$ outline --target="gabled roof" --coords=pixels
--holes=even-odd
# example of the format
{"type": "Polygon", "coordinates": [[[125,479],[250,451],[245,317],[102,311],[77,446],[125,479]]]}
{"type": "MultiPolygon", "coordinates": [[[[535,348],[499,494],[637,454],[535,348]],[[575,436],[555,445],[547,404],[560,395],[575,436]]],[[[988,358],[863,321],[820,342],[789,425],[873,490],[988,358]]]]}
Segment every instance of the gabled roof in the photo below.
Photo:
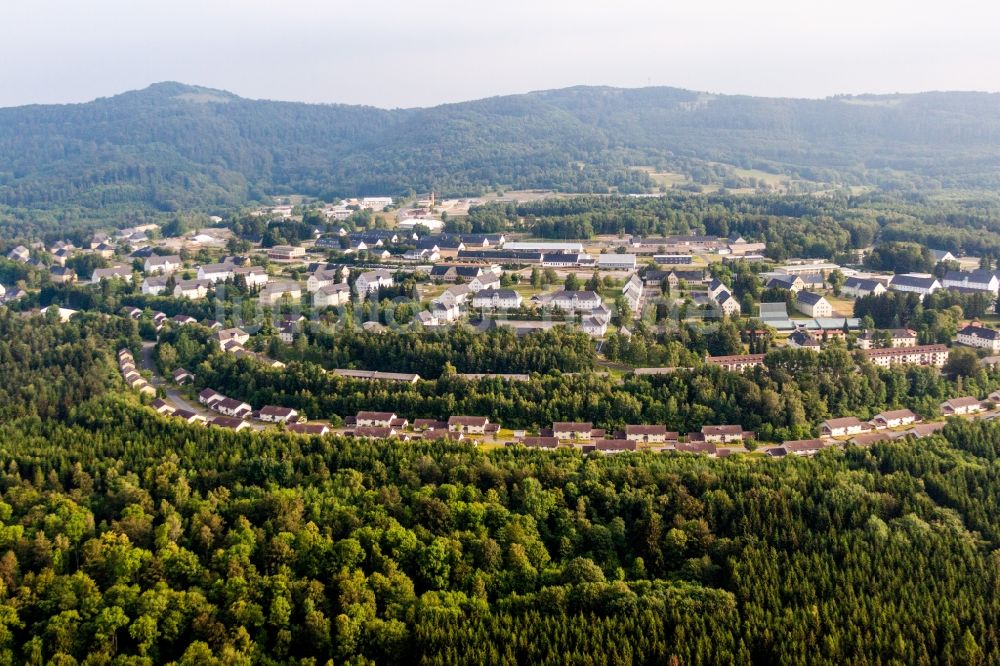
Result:
{"type": "Polygon", "coordinates": [[[807,305],[815,305],[825,300],[823,295],[803,290],[797,293],[797,301],[801,302],[807,305]]]}

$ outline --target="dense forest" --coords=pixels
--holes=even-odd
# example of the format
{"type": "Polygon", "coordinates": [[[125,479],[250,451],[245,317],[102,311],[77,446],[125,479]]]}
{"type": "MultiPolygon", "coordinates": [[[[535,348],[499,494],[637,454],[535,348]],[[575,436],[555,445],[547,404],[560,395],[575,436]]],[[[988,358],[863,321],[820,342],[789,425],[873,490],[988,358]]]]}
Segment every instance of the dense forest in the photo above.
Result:
{"type": "Polygon", "coordinates": [[[300,104],[242,99],[227,92],[163,82],[142,90],[81,104],[0,109],[0,202],[12,216],[64,224],[88,219],[190,209],[219,210],[277,193],[297,192],[326,198],[360,194],[403,194],[411,190],[466,195],[498,187],[541,188],[572,192],[646,192],[659,187],[642,167],[683,173],[695,184],[735,187],[755,186],[740,168],[826,185],[868,184],[902,192],[966,187],[989,189],[1000,183],[1000,96],[974,93],[938,93],[801,100],[714,95],[669,88],[623,89],[582,87],[487,99],[423,109],[384,110],[360,106],[300,104]]]}
{"type": "Polygon", "coordinates": [[[3,663],[104,664],[552,663],[693,664],[994,663],[1000,655],[1000,601],[997,556],[1000,546],[1000,424],[952,422],[939,437],[831,450],[811,458],[738,456],[718,460],[687,454],[591,454],[506,449],[484,452],[471,443],[359,441],[188,426],[157,415],[120,389],[111,361],[114,345],[137,345],[136,323],[115,317],[87,316],[67,324],[0,313],[0,404],[17,406],[0,411],[0,656],[3,663]],[[33,376],[38,390],[22,390],[33,376]]]}

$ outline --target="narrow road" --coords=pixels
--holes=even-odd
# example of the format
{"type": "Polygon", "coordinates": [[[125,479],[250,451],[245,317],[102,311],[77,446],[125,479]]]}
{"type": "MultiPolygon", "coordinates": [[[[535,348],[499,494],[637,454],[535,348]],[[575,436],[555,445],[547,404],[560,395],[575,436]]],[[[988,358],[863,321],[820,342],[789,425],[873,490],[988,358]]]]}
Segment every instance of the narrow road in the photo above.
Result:
{"type": "Polygon", "coordinates": [[[176,409],[186,410],[211,419],[215,414],[203,409],[201,405],[189,403],[178,389],[174,387],[158,374],[153,357],[153,350],[155,346],[155,342],[143,341],[141,366],[151,372],[151,384],[157,388],[164,388],[166,402],[176,409]]]}

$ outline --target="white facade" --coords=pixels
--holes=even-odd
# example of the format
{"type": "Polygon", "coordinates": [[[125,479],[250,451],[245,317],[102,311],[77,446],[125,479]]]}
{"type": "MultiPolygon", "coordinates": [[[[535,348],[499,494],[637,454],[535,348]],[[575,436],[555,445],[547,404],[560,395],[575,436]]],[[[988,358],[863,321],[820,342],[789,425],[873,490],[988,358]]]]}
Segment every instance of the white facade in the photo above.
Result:
{"type": "Polygon", "coordinates": [[[158,256],[154,255],[147,258],[144,263],[144,272],[149,275],[160,274],[170,274],[180,269],[183,265],[180,256],[176,255],[166,256],[158,256]]]}
{"type": "Polygon", "coordinates": [[[343,305],[350,301],[351,295],[350,289],[348,285],[344,283],[336,283],[324,286],[314,292],[313,297],[313,307],[320,308],[343,305]]]}
{"type": "Polygon", "coordinates": [[[200,280],[207,280],[212,283],[215,283],[233,278],[235,274],[235,266],[232,264],[206,264],[198,268],[197,278],[200,280]]]}
{"type": "Polygon", "coordinates": [[[373,292],[383,287],[391,287],[395,284],[392,275],[388,270],[381,269],[379,270],[371,271],[361,274],[357,279],[355,283],[355,289],[358,294],[365,294],[373,292]]]}
{"type": "Polygon", "coordinates": [[[956,337],[956,342],[964,345],[986,349],[995,352],[1000,352],[1000,331],[979,326],[970,325],[960,329],[956,337]]]}
{"type": "Polygon", "coordinates": [[[549,301],[549,305],[569,312],[582,311],[590,312],[602,306],[602,299],[597,293],[590,291],[559,291],[554,293],[549,301]]]}
{"type": "Polygon", "coordinates": [[[472,307],[476,308],[495,309],[515,309],[521,306],[523,300],[520,294],[514,290],[492,289],[485,289],[475,294],[472,299],[472,307]]]}
{"type": "Polygon", "coordinates": [[[636,262],[637,258],[635,254],[617,254],[612,253],[608,254],[602,254],[597,257],[597,268],[604,270],[621,270],[634,271],[636,267],[636,262]]]}

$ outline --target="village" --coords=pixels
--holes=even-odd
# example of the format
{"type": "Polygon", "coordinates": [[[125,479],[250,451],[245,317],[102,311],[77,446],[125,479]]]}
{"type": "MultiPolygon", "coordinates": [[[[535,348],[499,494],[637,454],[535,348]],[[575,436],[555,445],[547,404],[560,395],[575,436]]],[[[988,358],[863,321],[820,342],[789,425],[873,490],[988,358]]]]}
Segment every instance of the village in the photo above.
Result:
{"type": "MultiPolygon", "coordinates": [[[[14,247],[6,259],[48,271],[52,283],[71,284],[78,278],[68,266],[74,256],[95,255],[110,265],[94,269],[85,282],[98,289],[106,282],[133,284],[142,295],[196,303],[233,284],[252,299],[257,309],[275,313],[277,336],[283,344],[293,344],[314,316],[373,301],[405,279],[413,279],[420,310],[404,327],[434,329],[487,320],[522,335],[559,325],[577,326],[600,346],[609,333],[626,336],[658,306],[682,307],[685,317],[704,320],[753,320],[775,332],[777,346],[814,351],[848,340],[875,366],[914,365],[944,368],[952,346],[920,343],[913,329],[868,329],[854,313],[854,299],[894,291],[926,296],[940,290],[980,294],[993,305],[1000,290],[1000,277],[973,258],[935,251],[935,259],[952,267],[940,277],[930,274],[887,274],[819,260],[788,261],[759,272],[760,288],[764,294],[788,294],[784,301],[754,303],[750,313],[712,268],[737,262],[766,262],[766,243],[743,238],[694,235],[598,238],[585,241],[554,241],[502,234],[455,234],[443,232],[442,218],[467,212],[476,200],[434,201],[433,196],[400,206],[390,197],[371,197],[323,207],[328,230],[315,229],[314,238],[298,245],[255,246],[239,254],[230,254],[232,234],[223,225],[201,229],[183,238],[163,238],[157,225],[143,225],[94,235],[85,248],[61,241],[50,246],[14,247]],[[350,231],[337,225],[360,210],[387,211],[394,227],[350,231]]],[[[163,385],[189,385],[195,376],[177,367],[170,379],[153,380],[148,363],[144,377],[128,349],[118,354],[123,380],[163,415],[237,430],[279,424],[289,431],[316,436],[332,432],[359,437],[414,439],[469,439],[494,446],[519,444],[539,448],[574,446],[584,451],[679,450],[720,456],[743,449],[754,437],[737,425],[717,424],[685,436],[654,424],[633,424],[610,434],[584,423],[557,423],[534,432],[504,430],[484,417],[455,415],[444,421],[416,419],[411,422],[392,413],[344,415],[344,427],[333,428],[279,404],[254,407],[206,388],[196,397],[201,410],[185,399],[160,397],[163,385]]],[[[751,446],[770,455],[807,454],[837,443],[869,444],[899,436],[925,436],[942,427],[943,421],[923,423],[908,409],[906,414],[888,412],[866,422],[846,415],[816,425],[820,438],[751,446]]],[[[284,364],[262,352],[256,325],[127,307],[122,314],[155,327],[208,326],[223,353],[252,358],[280,371],[284,364]]],[[[984,364],[1000,361],[1000,331],[973,319],[961,325],[950,344],[978,350],[984,364]]],[[[967,396],[940,404],[941,416],[992,416],[998,393],[983,397],[967,396]]],[[[413,383],[422,380],[418,374],[348,367],[329,370],[335,375],[372,381],[413,383]]],[[[744,353],[705,357],[704,362],[729,371],[746,372],[765,365],[766,353],[744,353]]],[[[254,213],[272,219],[288,219],[298,212],[292,205],[281,205],[254,213]]],[[[25,295],[23,287],[0,285],[0,295],[8,304],[25,295]]],[[[635,367],[627,371],[639,376],[674,372],[670,367],[635,367]]],[[[366,321],[365,329],[391,331],[378,321],[366,321]]],[[[76,311],[59,305],[59,317],[69,319],[76,311]]],[[[505,381],[527,380],[527,376],[505,375],[505,381]]]]}

